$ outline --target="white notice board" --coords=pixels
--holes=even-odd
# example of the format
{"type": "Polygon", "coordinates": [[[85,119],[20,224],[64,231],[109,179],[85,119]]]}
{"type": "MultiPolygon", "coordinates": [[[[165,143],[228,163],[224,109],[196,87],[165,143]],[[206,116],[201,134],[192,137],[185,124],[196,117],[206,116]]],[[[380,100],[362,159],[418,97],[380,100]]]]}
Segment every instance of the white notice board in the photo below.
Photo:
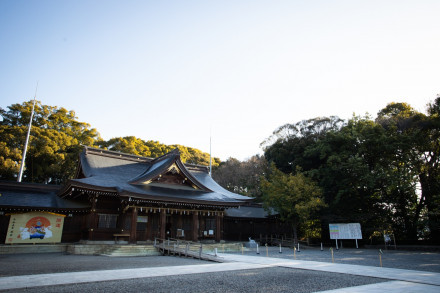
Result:
{"type": "Polygon", "coordinates": [[[330,239],[362,239],[361,227],[360,223],[339,223],[337,224],[329,224],[330,235],[330,239]]]}

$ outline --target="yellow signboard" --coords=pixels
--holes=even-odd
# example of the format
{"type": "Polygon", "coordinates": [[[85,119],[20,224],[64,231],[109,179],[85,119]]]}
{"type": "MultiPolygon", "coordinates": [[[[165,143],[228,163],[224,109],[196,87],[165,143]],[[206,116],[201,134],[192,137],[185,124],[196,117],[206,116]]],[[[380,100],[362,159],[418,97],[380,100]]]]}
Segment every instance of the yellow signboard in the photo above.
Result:
{"type": "Polygon", "coordinates": [[[28,212],[30,213],[12,214],[11,215],[5,244],[31,243],[54,243],[61,242],[64,220],[65,215],[57,214],[46,212],[28,212]]]}

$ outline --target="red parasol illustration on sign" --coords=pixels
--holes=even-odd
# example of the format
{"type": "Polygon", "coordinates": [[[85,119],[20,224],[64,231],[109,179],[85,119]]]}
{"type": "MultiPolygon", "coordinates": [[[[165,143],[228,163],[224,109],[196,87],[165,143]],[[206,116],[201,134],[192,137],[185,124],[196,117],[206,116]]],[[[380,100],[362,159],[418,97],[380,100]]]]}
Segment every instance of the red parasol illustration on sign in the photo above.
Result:
{"type": "Polygon", "coordinates": [[[52,232],[50,231],[51,227],[50,221],[45,217],[34,217],[27,222],[25,227],[28,228],[29,234],[29,239],[36,238],[44,239],[46,235],[48,239],[52,236],[52,232]]]}

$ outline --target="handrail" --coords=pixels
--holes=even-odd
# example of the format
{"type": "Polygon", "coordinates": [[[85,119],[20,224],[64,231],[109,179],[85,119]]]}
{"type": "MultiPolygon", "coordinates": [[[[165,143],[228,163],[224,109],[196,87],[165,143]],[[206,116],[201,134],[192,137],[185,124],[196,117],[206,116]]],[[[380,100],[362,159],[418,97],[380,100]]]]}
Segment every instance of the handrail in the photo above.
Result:
{"type": "MultiPolygon", "coordinates": [[[[167,250],[168,254],[173,253],[174,255],[178,254],[180,255],[183,253],[186,257],[190,256],[194,257],[198,256],[197,257],[202,260],[203,244],[201,243],[194,242],[182,240],[170,238],[166,239],[159,238],[155,238],[154,245],[157,249],[162,250],[163,255],[167,250]],[[184,249],[180,247],[181,243],[185,245],[184,249]]],[[[205,255],[208,256],[208,254],[205,255]]]]}

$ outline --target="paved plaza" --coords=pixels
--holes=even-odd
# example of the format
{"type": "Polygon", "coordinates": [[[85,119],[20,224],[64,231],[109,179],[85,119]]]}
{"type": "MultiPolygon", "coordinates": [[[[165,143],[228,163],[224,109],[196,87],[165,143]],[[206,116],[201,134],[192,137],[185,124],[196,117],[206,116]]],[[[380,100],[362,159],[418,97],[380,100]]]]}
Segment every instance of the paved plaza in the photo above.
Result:
{"type": "Polygon", "coordinates": [[[266,253],[265,248],[258,254],[253,250],[236,253],[223,253],[219,247],[218,255],[224,262],[218,263],[168,256],[142,257],[116,257],[69,255],[60,253],[0,255],[0,290],[6,292],[82,292],[92,290],[98,292],[383,292],[440,292],[440,253],[424,252],[386,251],[382,255],[382,268],[379,263],[378,252],[374,250],[345,249],[334,252],[334,264],[329,250],[305,249],[295,253],[287,248],[280,253],[278,249],[271,247],[266,253]]]}

